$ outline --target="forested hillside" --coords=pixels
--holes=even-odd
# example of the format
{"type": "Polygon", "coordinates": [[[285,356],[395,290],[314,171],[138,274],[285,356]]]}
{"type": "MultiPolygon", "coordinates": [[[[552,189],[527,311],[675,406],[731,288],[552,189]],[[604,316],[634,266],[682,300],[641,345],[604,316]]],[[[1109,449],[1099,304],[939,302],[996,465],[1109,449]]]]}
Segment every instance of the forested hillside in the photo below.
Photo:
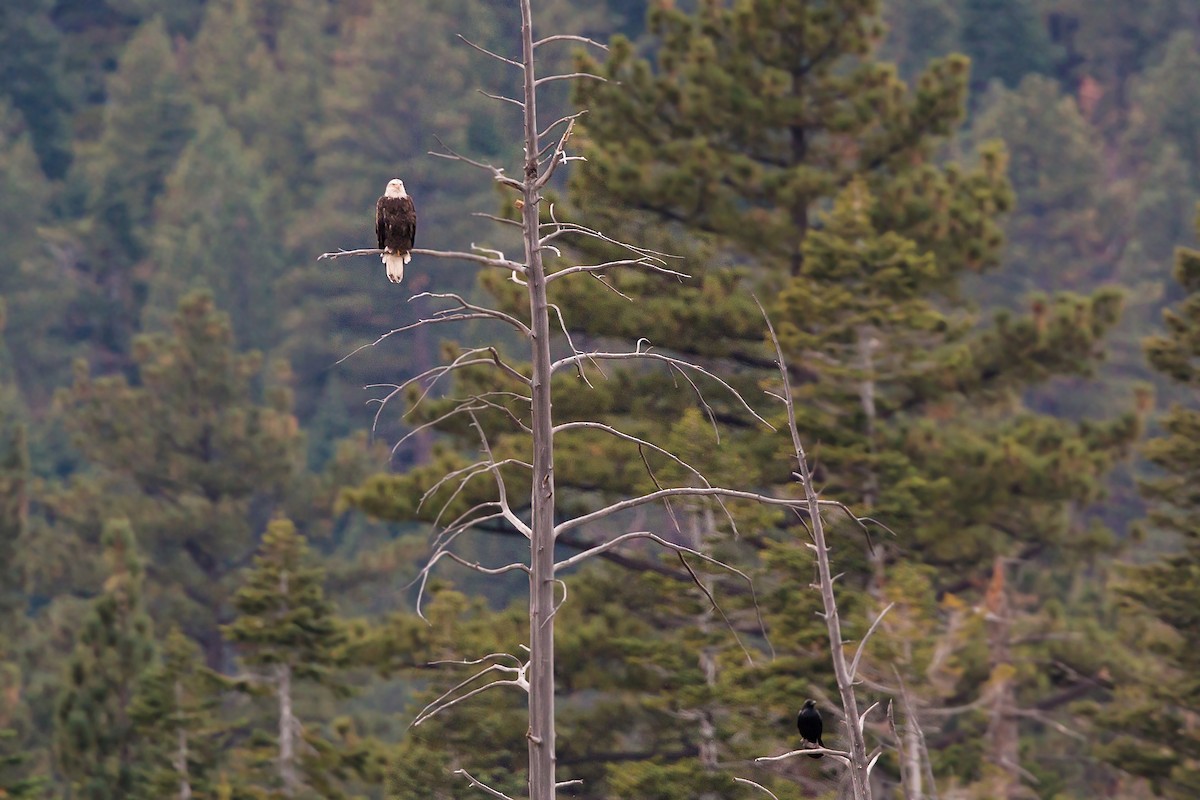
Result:
{"type": "Polygon", "coordinates": [[[496,656],[495,689],[440,708],[488,652],[514,660],[531,643],[525,581],[535,444],[528,271],[483,268],[522,260],[522,220],[572,234],[540,248],[549,283],[550,352],[565,365],[553,378],[556,556],[571,568],[553,588],[558,777],[570,797],[652,799],[851,796],[840,757],[756,762],[801,746],[794,715],[810,697],[825,716],[825,747],[849,749],[817,575],[812,519],[798,512],[797,459],[779,389],[781,356],[815,489],[847,510],[826,516],[841,622],[868,716],[862,735],[881,750],[869,787],[877,798],[1194,798],[1200,794],[1200,251],[1200,3],[1184,0],[532,0],[536,37],[571,34],[537,51],[538,75],[583,75],[538,86],[547,200],[534,210],[518,199],[523,164],[520,63],[522,35],[518,0],[5,0],[0,6],[0,798],[447,798],[527,796],[526,671],[496,656]],[[475,254],[474,259],[415,254],[402,284],[389,283],[377,256],[318,259],[325,252],[375,247],[375,199],[399,176],[418,207],[417,249],[475,254]],[[693,494],[602,520],[587,514],[667,486],[693,494]],[[674,550],[603,543],[632,529],[651,531],[674,550]],[[742,491],[719,505],[695,495],[717,484],[742,491]]]}

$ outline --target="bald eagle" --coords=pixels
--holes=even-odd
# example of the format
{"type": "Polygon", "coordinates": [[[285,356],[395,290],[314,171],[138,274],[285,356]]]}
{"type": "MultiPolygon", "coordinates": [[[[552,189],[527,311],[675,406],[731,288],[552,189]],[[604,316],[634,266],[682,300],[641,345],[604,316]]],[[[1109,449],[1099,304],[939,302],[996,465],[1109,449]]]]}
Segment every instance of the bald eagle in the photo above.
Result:
{"type": "Polygon", "coordinates": [[[403,182],[399,179],[392,179],[387,185],[384,195],[378,199],[376,209],[376,228],[378,248],[383,251],[381,258],[385,266],[388,279],[395,284],[403,280],[404,265],[411,261],[411,251],[414,245],[416,229],[416,215],[414,203],[405,190],[403,182]]]}

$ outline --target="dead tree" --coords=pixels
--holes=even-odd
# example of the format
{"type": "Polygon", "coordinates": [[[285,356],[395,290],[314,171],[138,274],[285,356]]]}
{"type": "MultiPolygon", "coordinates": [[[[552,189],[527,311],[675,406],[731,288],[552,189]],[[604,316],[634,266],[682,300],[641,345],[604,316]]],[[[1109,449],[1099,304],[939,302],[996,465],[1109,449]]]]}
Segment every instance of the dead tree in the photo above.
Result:
{"type": "MultiPolygon", "coordinates": [[[[802,754],[826,753],[836,757],[845,764],[853,800],[872,800],[870,775],[882,752],[881,746],[868,753],[865,738],[866,717],[880,704],[876,703],[860,713],[855,689],[858,668],[869,640],[892,605],[885,607],[877,616],[858,645],[853,658],[847,661],[834,587],[836,577],[832,572],[829,559],[830,551],[822,509],[829,504],[820,500],[814,484],[797,423],[796,409],[784,356],[771,322],[763,310],[763,314],[776,354],[776,362],[781,378],[781,393],[775,396],[785,407],[796,463],[794,476],[801,486],[809,512],[806,527],[812,540],[808,545],[814,551],[818,569],[818,582],[812,587],[820,591],[829,640],[831,659],[838,688],[843,723],[849,744],[846,750],[819,748],[796,750],[779,756],[759,758],[759,763],[793,758],[802,754]]],[[[860,525],[875,521],[854,516],[844,505],[839,509],[860,525]]]]}
{"type": "MultiPolygon", "coordinates": [[[[466,41],[471,47],[521,73],[522,96],[493,98],[521,109],[524,124],[521,178],[510,177],[503,169],[447,149],[430,154],[479,169],[496,182],[520,194],[521,221],[483,215],[499,224],[520,226],[524,253],[520,260],[510,259],[500,250],[472,245],[471,251],[412,250],[416,257],[466,260],[485,268],[504,270],[527,289],[528,305],[525,320],[449,293],[424,293],[416,296],[445,301],[448,306],[379,339],[432,325],[488,319],[510,326],[529,347],[531,374],[527,377],[492,346],[469,348],[448,362],[392,386],[379,408],[414,386],[420,388],[418,403],[460,370],[484,366],[496,370],[522,387],[519,398],[529,409],[528,420],[513,418],[531,442],[531,460],[497,459],[477,412],[498,406],[485,394],[465,399],[437,422],[454,415],[467,416],[479,438],[481,459],[440,479],[425,494],[426,499],[448,486],[456,498],[470,480],[491,478],[496,499],[476,505],[444,525],[438,517],[432,555],[418,577],[418,610],[430,572],[444,558],[488,575],[525,572],[529,581],[529,640],[520,653],[493,653],[456,662],[481,668],[422,709],[412,723],[417,725],[447,709],[497,687],[515,687],[528,694],[529,800],[553,800],[557,789],[554,690],[554,621],[557,603],[566,602],[565,587],[557,573],[635,541],[646,541],[725,569],[749,583],[749,578],[736,568],[649,530],[632,530],[592,545],[556,562],[553,549],[558,538],[631,509],[683,498],[709,499],[734,531],[737,524],[721,503],[727,499],[747,500],[792,510],[814,523],[823,585],[831,583],[821,532],[819,508],[846,510],[842,504],[818,499],[806,479],[804,499],[783,498],[713,485],[702,472],[657,444],[601,422],[553,423],[552,377],[563,371],[577,372],[586,383],[588,367],[607,361],[639,361],[658,365],[684,378],[704,401],[701,387],[728,393],[747,415],[768,429],[769,425],[729,383],[695,363],[653,350],[641,341],[630,351],[580,351],[574,346],[560,311],[548,301],[547,286],[558,279],[595,277],[619,269],[641,269],[679,280],[689,276],[670,266],[672,256],[613,239],[598,230],[557,218],[542,194],[558,169],[573,159],[567,150],[577,115],[569,115],[539,129],[537,94],[539,87],[556,81],[601,78],[576,72],[537,77],[535,55],[540,48],[564,41],[605,47],[584,37],[563,34],[534,39],[530,0],[521,0],[521,58],[510,58],[466,41]],[[643,452],[651,452],[674,463],[688,475],[688,486],[664,487],[556,523],[555,439],[579,430],[600,431],[643,452]],[[494,567],[470,563],[452,551],[457,538],[474,527],[501,520],[528,540],[528,560],[494,567]],[[547,273],[542,256],[574,241],[588,239],[621,249],[625,256],[599,264],[577,264],[547,273]],[[525,468],[532,476],[527,519],[512,505],[502,469],[525,468]],[[556,321],[571,354],[553,360],[549,347],[556,321]]],[[[842,695],[859,736],[848,754],[857,784],[870,769],[862,753],[861,721],[850,689],[842,695]]],[[[464,770],[457,770],[470,783],[496,799],[512,800],[464,770]]],[[[839,679],[852,680],[854,666],[846,667],[840,646],[834,648],[839,679]]],[[[377,249],[328,252],[322,258],[379,254],[377,249]]],[[[832,636],[838,625],[835,607],[828,616],[832,636]]],[[[802,472],[807,470],[802,451],[798,451],[802,472]]]]}

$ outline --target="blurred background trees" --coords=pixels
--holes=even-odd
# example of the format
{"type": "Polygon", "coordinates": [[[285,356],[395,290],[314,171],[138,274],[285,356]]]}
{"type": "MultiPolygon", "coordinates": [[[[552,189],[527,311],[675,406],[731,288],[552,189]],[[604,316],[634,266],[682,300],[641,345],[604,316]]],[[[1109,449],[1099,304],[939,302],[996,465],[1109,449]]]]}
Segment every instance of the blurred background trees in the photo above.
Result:
{"type": "MultiPolygon", "coordinates": [[[[1189,683],[1193,552],[1188,436],[1195,433],[1194,250],[1200,185],[1199,8],[1189,0],[1121,0],[1097,9],[1083,0],[870,0],[702,2],[546,0],[537,12],[546,28],[609,41],[608,54],[554,50],[553,67],[597,69],[621,82],[553,88],[544,121],[589,106],[571,144],[589,158],[559,185],[555,214],[684,256],[685,283],[634,275],[555,286],[571,335],[593,343],[637,340],[691,357],[755,397],[771,366],[751,292],[765,302],[783,338],[822,490],[893,527],[898,536],[838,529],[848,632],[856,637],[885,603],[896,602],[863,665],[874,692],[894,690],[898,672],[916,699],[939,785],[972,797],[1184,797],[1194,793],[1196,695],[1189,683]]],[[[427,661],[516,646],[522,633],[506,604],[518,587],[447,569],[430,608],[431,629],[412,620],[402,588],[424,556],[423,488],[476,442],[454,426],[416,437],[389,458],[387,447],[438,409],[374,417],[364,384],[400,382],[491,331],[469,328],[462,343],[393,338],[341,359],[421,314],[420,290],[478,293],[509,303],[517,287],[459,264],[417,264],[401,290],[386,284],[376,261],[315,262],[320,251],[371,244],[371,209],[387,178],[402,175],[421,208],[421,247],[520,246],[470,212],[516,213],[472,171],[425,156],[440,145],[496,162],[520,159],[515,110],[479,95],[513,88],[454,35],[502,53],[512,50],[516,9],[494,1],[11,0],[0,9],[0,654],[0,792],[12,796],[162,796],[179,790],[175,748],[184,734],[194,797],[269,797],[279,728],[263,686],[239,681],[260,646],[227,634],[246,613],[235,601],[271,529],[307,542],[311,584],[298,606],[338,616],[327,668],[356,694],[297,685],[307,786],[328,796],[464,796],[475,791],[445,777],[454,760],[479,756],[482,777],[518,793],[523,748],[511,708],[495,698],[405,733],[413,705],[429,699],[427,661]]],[[[562,772],[587,780],[581,796],[744,796],[729,776],[753,773],[783,797],[833,792],[828,763],[770,772],[741,763],[794,743],[791,719],[804,697],[830,693],[809,557],[794,519],[734,506],[740,537],[698,505],[644,519],[753,571],[775,658],[756,633],[752,599],[726,576],[702,574],[756,658],[750,662],[680,563],[635,550],[573,575],[560,622],[562,772]]],[[[785,440],[756,432],[739,409],[714,401],[720,445],[703,415],[681,411],[692,389],[658,370],[605,369],[555,410],[564,419],[602,417],[672,447],[713,474],[767,490],[789,482],[785,440]]],[[[653,486],[637,451],[578,434],[557,466],[571,508],[653,486]]],[[[497,528],[463,557],[505,554],[512,532],[497,528]]],[[[900,764],[889,754],[878,771],[894,783],[900,764]]]]}

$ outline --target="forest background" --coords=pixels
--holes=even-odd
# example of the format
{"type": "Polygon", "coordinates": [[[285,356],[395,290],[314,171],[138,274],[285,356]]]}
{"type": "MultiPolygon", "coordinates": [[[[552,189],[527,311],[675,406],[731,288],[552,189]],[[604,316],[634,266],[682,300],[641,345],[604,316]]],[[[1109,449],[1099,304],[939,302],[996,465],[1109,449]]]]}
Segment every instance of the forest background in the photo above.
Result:
{"type": "MultiPolygon", "coordinates": [[[[521,583],[439,568],[421,621],[409,585],[428,557],[432,515],[420,495],[476,443],[464,425],[435,424],[392,446],[440,411],[367,402],[494,331],[467,325],[454,345],[426,330],[375,341],[433,308],[421,291],[455,292],[515,307],[514,287],[467,264],[416,258],[403,285],[388,284],[376,260],[317,262],[325,250],[372,246],[373,203],[390,177],[402,176],[420,211],[419,246],[463,251],[474,241],[517,250],[519,241],[471,212],[515,217],[512,200],[468,169],[426,155],[440,145],[495,162],[519,159],[519,115],[478,91],[505,92],[509,80],[454,36],[502,53],[516,47],[517,7],[496,0],[6,0],[0,14],[0,797],[180,797],[181,757],[193,797],[473,797],[457,766],[519,795],[526,729],[518,696],[491,693],[413,729],[416,711],[463,676],[431,662],[513,649],[522,641],[521,583]]],[[[577,288],[555,297],[579,342],[636,341],[688,355],[750,393],[771,366],[753,290],[781,329],[821,490],[896,532],[839,530],[840,604],[855,638],[892,602],[864,664],[864,693],[911,692],[929,750],[928,796],[971,798],[1195,797],[1200,791],[1199,445],[1200,259],[1194,252],[1200,172],[1200,8],[1190,0],[758,0],[724,17],[721,3],[547,0],[536,5],[540,29],[613,42],[608,54],[555,51],[547,67],[596,69],[621,81],[547,91],[546,121],[586,106],[577,146],[590,159],[557,188],[563,215],[685,255],[691,283],[637,275],[577,288]],[[803,20],[807,38],[777,47],[786,20],[803,20]],[[797,137],[794,114],[812,113],[810,138],[797,137]]],[[[560,771],[579,797],[750,797],[749,777],[785,798],[833,796],[838,782],[834,760],[767,767],[752,759],[795,747],[794,711],[810,696],[830,714],[835,693],[801,524],[757,509],[735,508],[740,536],[698,505],[672,535],[738,565],[754,578],[755,598],[731,578],[633,547],[573,575],[559,621],[560,771]]],[[[577,386],[556,413],[624,420],[720,477],[757,489],[788,482],[786,443],[716,403],[721,445],[686,390],[653,370],[613,370],[590,391],[577,386]]],[[[583,436],[560,459],[563,498],[575,510],[648,485],[639,455],[583,436]]],[[[513,531],[499,526],[461,544],[461,558],[499,564],[516,552],[513,531]]],[[[889,750],[876,772],[880,796],[899,796],[903,757],[889,750]]],[[[607,531],[582,531],[561,547],[579,550],[607,531]]],[[[472,372],[455,389],[490,384],[472,372]]],[[[895,743],[883,719],[871,735],[895,743]]]]}

